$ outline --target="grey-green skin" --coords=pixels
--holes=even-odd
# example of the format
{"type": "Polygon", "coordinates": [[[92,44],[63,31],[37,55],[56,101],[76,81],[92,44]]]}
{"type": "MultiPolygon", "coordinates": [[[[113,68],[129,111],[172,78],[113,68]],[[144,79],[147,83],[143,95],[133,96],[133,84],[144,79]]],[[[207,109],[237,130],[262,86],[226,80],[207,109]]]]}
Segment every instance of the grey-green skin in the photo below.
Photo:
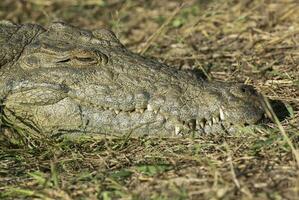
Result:
{"type": "Polygon", "coordinates": [[[42,133],[50,136],[69,133],[82,134],[88,133],[111,134],[139,134],[159,135],[166,134],[171,135],[198,134],[215,132],[227,129],[234,125],[254,124],[263,117],[263,110],[259,102],[259,96],[252,87],[244,84],[217,82],[206,82],[189,73],[172,68],[153,59],[145,58],[126,49],[111,31],[104,29],[89,31],[61,23],[53,23],[46,29],[38,25],[32,24],[17,25],[7,22],[0,22],[0,57],[0,92],[2,123],[32,133],[42,133]]]}

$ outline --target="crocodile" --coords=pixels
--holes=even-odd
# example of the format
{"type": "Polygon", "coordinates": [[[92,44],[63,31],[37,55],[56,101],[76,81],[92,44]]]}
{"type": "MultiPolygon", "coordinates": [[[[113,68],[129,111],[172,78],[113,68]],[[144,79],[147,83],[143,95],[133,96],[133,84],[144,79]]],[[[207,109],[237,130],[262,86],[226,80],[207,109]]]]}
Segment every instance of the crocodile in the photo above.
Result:
{"type": "Polygon", "coordinates": [[[186,70],[180,70],[162,63],[152,58],[144,57],[125,48],[112,31],[103,28],[90,31],[61,22],[54,22],[45,28],[37,24],[16,24],[1,20],[0,27],[0,107],[0,117],[2,126],[6,126],[36,134],[45,134],[49,136],[72,134],[105,134],[170,135],[175,135],[205,134],[231,130],[234,126],[256,124],[263,118],[264,112],[260,102],[260,96],[253,86],[239,83],[216,81],[207,81],[186,70]]]}

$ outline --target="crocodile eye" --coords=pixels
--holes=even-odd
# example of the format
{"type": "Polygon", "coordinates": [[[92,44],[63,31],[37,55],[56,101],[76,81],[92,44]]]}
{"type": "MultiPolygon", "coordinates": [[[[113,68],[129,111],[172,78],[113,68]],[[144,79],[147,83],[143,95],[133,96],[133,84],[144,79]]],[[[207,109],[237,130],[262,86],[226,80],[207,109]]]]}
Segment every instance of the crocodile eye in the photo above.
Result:
{"type": "Polygon", "coordinates": [[[70,61],[70,62],[74,64],[74,66],[80,67],[81,66],[85,66],[94,65],[98,63],[98,59],[95,57],[83,57],[75,56],[71,58],[70,61]]]}
{"type": "Polygon", "coordinates": [[[86,63],[92,63],[97,62],[97,59],[93,57],[74,57],[74,59],[76,59],[78,61],[86,63]]]}
{"type": "Polygon", "coordinates": [[[96,51],[86,51],[78,52],[70,59],[73,60],[78,64],[97,64],[99,62],[103,64],[107,64],[108,62],[108,56],[99,51],[95,50],[96,51]]]}

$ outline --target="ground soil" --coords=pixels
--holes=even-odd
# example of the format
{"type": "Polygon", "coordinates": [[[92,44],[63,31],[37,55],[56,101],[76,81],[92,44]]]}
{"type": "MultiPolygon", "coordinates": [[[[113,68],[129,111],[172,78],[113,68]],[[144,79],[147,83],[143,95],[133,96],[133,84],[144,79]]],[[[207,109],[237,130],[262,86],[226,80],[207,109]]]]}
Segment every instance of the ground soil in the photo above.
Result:
{"type": "Polygon", "coordinates": [[[230,135],[217,134],[201,136],[197,138],[104,137],[96,136],[88,136],[72,140],[60,140],[21,138],[2,133],[0,138],[0,198],[7,199],[188,199],[299,199],[299,155],[299,67],[299,2],[295,0],[184,0],[154,1],[138,0],[80,0],[0,0],[0,18],[19,23],[35,22],[46,26],[53,21],[64,21],[83,28],[90,29],[104,27],[112,29],[126,46],[133,51],[156,58],[176,68],[201,70],[209,79],[242,82],[253,85],[268,98],[282,102],[275,109],[280,119],[252,129],[243,129],[230,135]],[[286,108],[282,117],[279,109],[284,106],[286,108]]]}

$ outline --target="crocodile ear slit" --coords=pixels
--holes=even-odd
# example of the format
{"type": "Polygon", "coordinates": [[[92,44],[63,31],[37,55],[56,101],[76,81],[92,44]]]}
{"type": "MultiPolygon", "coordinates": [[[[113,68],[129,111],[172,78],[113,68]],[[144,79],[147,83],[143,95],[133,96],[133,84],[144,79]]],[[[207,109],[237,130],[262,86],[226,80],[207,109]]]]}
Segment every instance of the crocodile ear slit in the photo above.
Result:
{"type": "Polygon", "coordinates": [[[109,59],[108,60],[108,56],[105,54],[99,51],[95,51],[96,55],[98,56],[100,61],[101,61],[102,64],[107,64],[109,59]]]}

